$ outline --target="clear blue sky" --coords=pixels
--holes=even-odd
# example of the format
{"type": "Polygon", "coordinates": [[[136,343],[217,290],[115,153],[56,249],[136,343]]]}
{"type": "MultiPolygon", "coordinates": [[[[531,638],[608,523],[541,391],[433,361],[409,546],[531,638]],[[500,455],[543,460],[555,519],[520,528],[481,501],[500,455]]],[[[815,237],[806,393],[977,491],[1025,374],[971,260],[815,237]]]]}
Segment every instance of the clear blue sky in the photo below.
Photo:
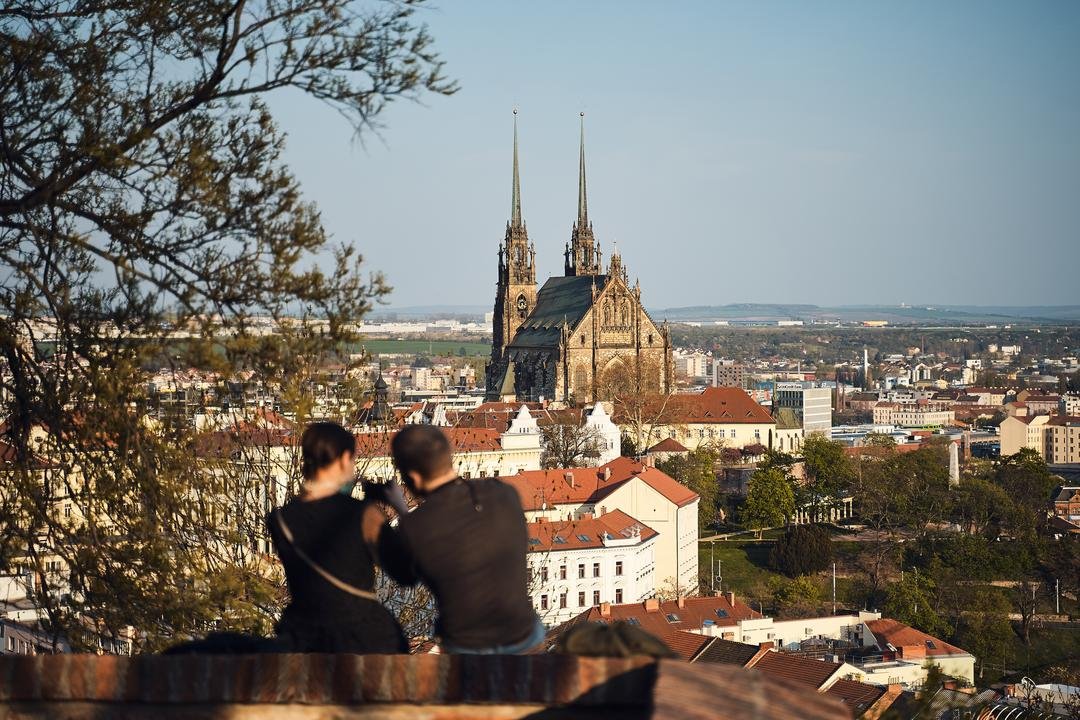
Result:
{"type": "Polygon", "coordinates": [[[354,243],[395,288],[391,305],[492,304],[498,247],[510,209],[512,108],[518,106],[524,217],[537,251],[539,279],[562,272],[562,252],[576,211],[578,112],[585,111],[590,214],[606,258],[614,238],[649,307],[748,302],[988,304],[1078,304],[1080,259],[1080,1],[1015,1],[647,3],[617,2],[445,2],[421,13],[461,90],[456,96],[395,104],[384,117],[385,131],[358,144],[339,115],[315,102],[290,96],[275,100],[274,111],[288,135],[287,159],[336,240],[354,243]]]}

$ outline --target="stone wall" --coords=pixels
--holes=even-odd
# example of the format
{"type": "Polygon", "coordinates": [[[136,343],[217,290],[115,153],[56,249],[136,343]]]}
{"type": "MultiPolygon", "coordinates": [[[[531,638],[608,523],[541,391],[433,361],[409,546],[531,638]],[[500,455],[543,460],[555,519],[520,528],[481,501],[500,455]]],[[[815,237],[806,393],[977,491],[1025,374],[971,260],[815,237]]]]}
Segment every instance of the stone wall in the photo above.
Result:
{"type": "Polygon", "coordinates": [[[120,719],[224,718],[243,720],[250,718],[355,718],[451,720],[462,718],[529,718],[554,720],[576,718],[800,718],[805,719],[849,717],[843,704],[802,687],[739,668],[688,664],[669,660],[580,658],[551,655],[523,656],[356,656],[352,655],[160,656],[125,657],[82,655],[0,657],[0,718],[120,719]]]}

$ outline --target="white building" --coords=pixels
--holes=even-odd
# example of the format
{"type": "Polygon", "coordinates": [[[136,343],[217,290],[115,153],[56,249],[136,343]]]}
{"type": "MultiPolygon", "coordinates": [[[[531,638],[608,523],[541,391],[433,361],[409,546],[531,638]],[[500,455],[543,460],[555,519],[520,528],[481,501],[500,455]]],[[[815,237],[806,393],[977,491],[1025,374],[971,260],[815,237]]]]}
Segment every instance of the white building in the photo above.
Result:
{"type": "Polygon", "coordinates": [[[621,511],[616,510],[597,517],[587,514],[576,520],[562,521],[539,520],[528,524],[528,558],[531,596],[537,613],[548,628],[561,623],[581,613],[584,609],[604,603],[640,602],[653,595],[655,588],[655,550],[658,533],[621,511]]]}
{"type": "Polygon", "coordinates": [[[559,469],[524,472],[502,479],[517,488],[528,523],[543,519],[554,522],[579,519],[589,514],[602,515],[618,510],[656,531],[654,591],[693,594],[698,587],[698,514],[699,496],[658,469],[628,458],[621,457],[600,467],[559,469]]]}
{"type": "Polygon", "coordinates": [[[606,464],[620,456],[621,442],[621,432],[618,426],[611,419],[605,408],[603,403],[598,402],[593,407],[585,421],[585,428],[595,439],[600,454],[597,459],[597,464],[606,464]]]}
{"type": "Polygon", "coordinates": [[[832,426],[832,389],[827,387],[817,387],[811,382],[778,382],[774,384],[773,408],[792,408],[801,421],[804,437],[814,433],[829,433],[832,426]]]}

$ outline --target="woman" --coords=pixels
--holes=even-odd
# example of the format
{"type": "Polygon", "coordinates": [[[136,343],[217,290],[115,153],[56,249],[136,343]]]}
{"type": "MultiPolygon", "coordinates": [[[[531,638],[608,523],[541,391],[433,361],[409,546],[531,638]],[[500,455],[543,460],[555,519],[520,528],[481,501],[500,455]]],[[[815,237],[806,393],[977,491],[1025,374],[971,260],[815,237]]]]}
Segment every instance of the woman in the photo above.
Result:
{"type": "Polygon", "coordinates": [[[276,627],[282,649],[293,652],[387,654],[408,652],[406,643],[399,624],[374,595],[376,553],[374,548],[386,516],[373,502],[357,500],[350,495],[355,471],[356,443],[354,436],[336,423],[320,422],[309,425],[301,437],[302,471],[305,480],[302,493],[267,517],[274,545],[283,564],[292,599],[276,627]]]}

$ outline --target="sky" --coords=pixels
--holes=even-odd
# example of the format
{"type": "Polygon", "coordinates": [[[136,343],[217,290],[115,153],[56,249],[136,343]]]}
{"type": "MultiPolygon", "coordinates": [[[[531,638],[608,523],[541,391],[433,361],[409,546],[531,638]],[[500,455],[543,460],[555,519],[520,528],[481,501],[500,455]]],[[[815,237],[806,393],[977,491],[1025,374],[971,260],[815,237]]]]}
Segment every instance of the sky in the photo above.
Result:
{"type": "Polygon", "coordinates": [[[383,131],[357,140],[348,124],[330,108],[294,94],[272,98],[272,109],[287,137],[285,157],[337,242],[352,243],[394,288],[390,306],[493,304],[498,250],[510,212],[513,108],[518,108],[523,216],[536,249],[539,281],[563,272],[562,255],[576,213],[579,113],[584,111],[590,216],[606,259],[615,240],[631,276],[640,278],[645,305],[655,308],[736,303],[1058,305],[1080,303],[1080,2],[974,0],[883,2],[490,2],[443,2],[419,13],[460,92],[395,103],[382,117],[383,131]]]}

